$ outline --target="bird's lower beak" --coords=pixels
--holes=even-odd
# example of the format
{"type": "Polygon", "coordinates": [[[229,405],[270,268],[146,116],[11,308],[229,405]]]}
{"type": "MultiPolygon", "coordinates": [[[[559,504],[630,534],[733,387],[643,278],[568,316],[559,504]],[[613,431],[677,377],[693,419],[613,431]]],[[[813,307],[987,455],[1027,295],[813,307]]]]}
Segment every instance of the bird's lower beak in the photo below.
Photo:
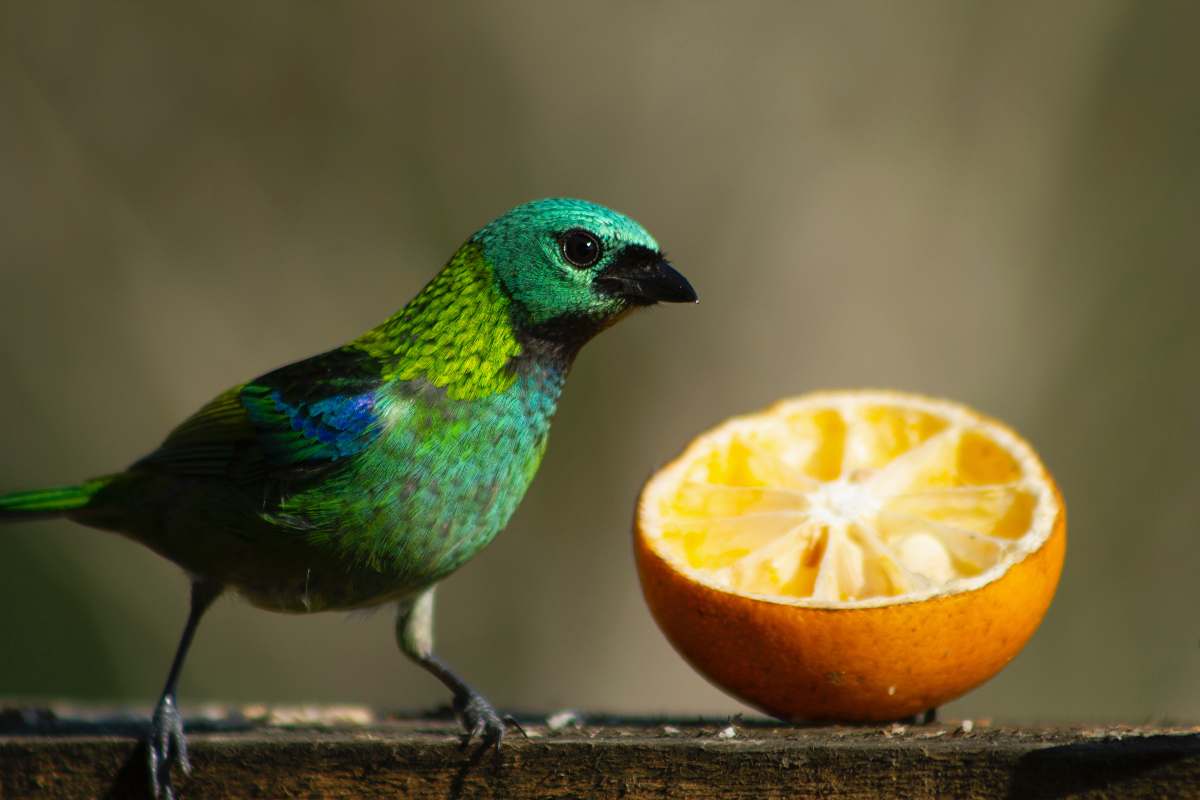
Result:
{"type": "Polygon", "coordinates": [[[686,278],[671,266],[663,256],[647,248],[631,247],[621,254],[595,278],[595,285],[606,294],[622,298],[633,304],[647,305],[659,302],[698,302],[698,296],[686,278]]]}

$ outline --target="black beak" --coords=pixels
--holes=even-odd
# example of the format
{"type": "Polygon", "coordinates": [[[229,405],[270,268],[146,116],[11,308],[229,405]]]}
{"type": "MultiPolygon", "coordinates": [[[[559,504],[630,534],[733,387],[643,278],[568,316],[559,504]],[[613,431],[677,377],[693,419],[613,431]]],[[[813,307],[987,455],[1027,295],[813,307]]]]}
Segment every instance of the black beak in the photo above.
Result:
{"type": "Polygon", "coordinates": [[[698,302],[698,296],[686,278],[673,268],[661,254],[649,248],[631,244],[620,251],[612,263],[596,276],[594,284],[599,290],[611,296],[619,297],[637,305],[648,305],[658,302],[698,302]]]}

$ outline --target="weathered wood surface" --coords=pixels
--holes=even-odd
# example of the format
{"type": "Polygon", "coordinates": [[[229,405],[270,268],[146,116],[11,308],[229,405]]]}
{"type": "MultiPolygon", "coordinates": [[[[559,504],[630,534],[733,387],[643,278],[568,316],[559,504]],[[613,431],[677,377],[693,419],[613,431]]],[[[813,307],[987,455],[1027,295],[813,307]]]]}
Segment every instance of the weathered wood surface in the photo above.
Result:
{"type": "MultiPolygon", "coordinates": [[[[528,738],[512,732],[498,752],[488,751],[475,760],[460,748],[452,719],[374,715],[362,709],[269,710],[260,708],[220,710],[188,718],[194,773],[175,780],[181,798],[291,797],[416,798],[797,798],[1200,798],[1200,726],[1143,726],[1011,727],[947,722],[923,726],[899,725],[798,727],[761,720],[608,719],[589,716],[578,726],[529,716],[522,719],[528,738]]],[[[146,797],[144,750],[138,741],[146,716],[11,707],[0,711],[0,798],[146,797]]]]}

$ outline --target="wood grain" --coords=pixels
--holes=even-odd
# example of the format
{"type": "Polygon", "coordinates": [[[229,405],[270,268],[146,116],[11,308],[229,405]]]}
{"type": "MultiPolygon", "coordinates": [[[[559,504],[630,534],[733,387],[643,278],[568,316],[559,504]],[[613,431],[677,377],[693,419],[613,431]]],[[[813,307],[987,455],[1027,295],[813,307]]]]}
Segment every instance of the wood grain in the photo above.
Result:
{"type": "MultiPolygon", "coordinates": [[[[759,720],[638,719],[587,717],[582,725],[550,726],[543,717],[522,717],[529,739],[513,731],[499,750],[473,754],[460,748],[453,721],[442,717],[377,715],[363,709],[213,709],[189,720],[193,774],[177,774],[176,786],[182,798],[264,797],[443,798],[798,798],[1200,798],[1200,727],[1139,725],[1024,727],[960,724],[804,727],[759,720]]],[[[0,712],[0,798],[146,797],[144,750],[137,739],[146,723],[144,713],[11,707],[0,712]]]]}

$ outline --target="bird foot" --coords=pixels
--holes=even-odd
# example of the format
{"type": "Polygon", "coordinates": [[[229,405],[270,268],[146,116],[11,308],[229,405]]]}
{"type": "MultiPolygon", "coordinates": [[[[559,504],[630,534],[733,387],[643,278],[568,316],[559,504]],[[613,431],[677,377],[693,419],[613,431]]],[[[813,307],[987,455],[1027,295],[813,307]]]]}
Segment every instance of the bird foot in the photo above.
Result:
{"type": "Polygon", "coordinates": [[[151,721],[150,732],[147,744],[148,758],[147,763],[152,796],[164,800],[174,800],[175,796],[171,780],[171,767],[177,763],[185,773],[190,773],[191,769],[183,727],[183,719],[174,697],[164,696],[156,707],[151,721]]]}
{"type": "Polygon", "coordinates": [[[463,727],[462,746],[466,747],[477,738],[481,740],[481,750],[492,747],[499,751],[500,745],[509,726],[514,727],[524,735],[524,731],[512,716],[501,717],[492,705],[480,694],[471,690],[456,695],[453,705],[455,713],[463,727]]]}

